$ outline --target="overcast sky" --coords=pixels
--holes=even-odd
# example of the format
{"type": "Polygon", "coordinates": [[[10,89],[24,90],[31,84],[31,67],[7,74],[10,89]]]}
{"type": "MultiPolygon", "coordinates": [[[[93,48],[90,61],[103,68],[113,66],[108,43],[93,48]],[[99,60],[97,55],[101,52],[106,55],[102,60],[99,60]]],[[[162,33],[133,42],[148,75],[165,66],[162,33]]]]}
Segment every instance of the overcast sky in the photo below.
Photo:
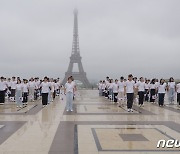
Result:
{"type": "Polygon", "coordinates": [[[77,0],[79,1],[71,0],[0,0],[0,75],[9,76],[13,76],[11,75],[26,77],[47,75],[53,77],[59,77],[63,78],[68,67],[70,54],[71,54],[73,29],[73,9],[77,6],[79,13],[79,29],[80,51],[82,58],[83,67],[86,72],[89,79],[99,79],[108,75],[113,78],[119,77],[122,75],[127,76],[127,74],[132,73],[137,76],[168,78],[173,75],[176,78],[180,78],[180,0],[77,0]]]}

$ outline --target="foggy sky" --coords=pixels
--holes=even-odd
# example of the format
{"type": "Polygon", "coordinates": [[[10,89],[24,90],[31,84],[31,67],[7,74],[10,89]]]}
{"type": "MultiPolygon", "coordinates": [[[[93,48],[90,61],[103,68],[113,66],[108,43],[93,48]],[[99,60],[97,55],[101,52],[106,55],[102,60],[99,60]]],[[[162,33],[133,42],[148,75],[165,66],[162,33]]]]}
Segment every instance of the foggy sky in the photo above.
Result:
{"type": "Polygon", "coordinates": [[[142,76],[151,78],[154,77],[162,78],[160,77],[168,78],[172,76],[180,79],[180,1],[178,0],[77,0],[79,1],[71,0],[0,0],[0,76],[19,76],[26,77],[37,76],[42,77],[46,75],[53,77],[59,77],[63,78],[64,74],[67,70],[72,49],[73,29],[73,9],[77,6],[79,14],[79,31],[80,51],[82,58],[83,67],[86,72],[89,79],[98,79],[103,78],[108,75],[113,78],[118,78],[122,75],[127,76],[130,72],[139,77],[142,76]]]}

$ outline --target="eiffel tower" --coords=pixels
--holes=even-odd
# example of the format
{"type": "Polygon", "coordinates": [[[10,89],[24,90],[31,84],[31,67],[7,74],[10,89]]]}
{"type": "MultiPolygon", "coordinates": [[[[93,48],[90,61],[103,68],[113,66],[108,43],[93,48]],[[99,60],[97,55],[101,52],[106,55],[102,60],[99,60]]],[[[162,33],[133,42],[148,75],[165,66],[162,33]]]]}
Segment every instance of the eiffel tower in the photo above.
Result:
{"type": "Polygon", "coordinates": [[[65,77],[63,81],[62,80],[62,84],[65,84],[67,82],[67,78],[70,76],[73,76],[74,79],[82,82],[85,88],[89,88],[90,86],[90,84],[86,76],[86,72],[84,72],[84,71],[81,60],[83,58],[80,55],[79,43],[78,30],[78,11],[76,8],[74,11],[74,22],[73,39],[72,52],[71,54],[70,61],[67,72],[65,73],[65,77]],[[73,66],[75,63],[79,65],[78,66],[79,72],[73,72],[73,66]]]}

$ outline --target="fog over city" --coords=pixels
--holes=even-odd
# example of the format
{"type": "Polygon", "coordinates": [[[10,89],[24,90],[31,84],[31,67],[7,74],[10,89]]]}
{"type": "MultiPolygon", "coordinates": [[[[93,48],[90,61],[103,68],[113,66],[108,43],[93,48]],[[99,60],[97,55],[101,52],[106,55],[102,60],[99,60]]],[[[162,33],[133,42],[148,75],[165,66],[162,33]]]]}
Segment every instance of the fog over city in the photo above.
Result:
{"type": "Polygon", "coordinates": [[[155,77],[162,78],[167,78],[172,77],[180,79],[180,26],[180,0],[76,0],[0,0],[0,51],[1,55],[0,66],[0,76],[4,76],[8,77],[15,76],[27,77],[36,76],[42,77],[46,75],[52,77],[58,77],[63,78],[69,64],[69,59],[72,50],[73,30],[73,12],[74,8],[78,8],[78,17],[80,52],[84,69],[87,74],[88,79],[93,80],[98,80],[109,76],[113,78],[118,78],[123,75],[126,76],[131,73],[138,77],[142,76],[150,78],[155,77]]]}

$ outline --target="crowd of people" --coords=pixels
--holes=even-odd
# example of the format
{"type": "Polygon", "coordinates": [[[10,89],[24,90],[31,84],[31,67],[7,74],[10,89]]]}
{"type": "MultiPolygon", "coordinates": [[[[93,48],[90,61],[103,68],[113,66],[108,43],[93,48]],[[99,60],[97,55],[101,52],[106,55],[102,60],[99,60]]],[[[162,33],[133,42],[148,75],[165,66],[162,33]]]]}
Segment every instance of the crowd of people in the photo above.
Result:
{"type": "Polygon", "coordinates": [[[66,95],[66,111],[69,112],[73,112],[73,100],[75,96],[76,86],[74,79],[71,75],[67,80],[67,83],[63,86],[61,83],[59,78],[55,79],[46,77],[42,80],[41,81],[38,77],[29,79],[30,80],[24,79],[20,80],[22,79],[19,77],[14,77],[6,79],[5,77],[1,77],[0,80],[0,104],[4,106],[5,101],[10,102],[16,102],[17,106],[17,108],[23,108],[23,107],[28,105],[28,102],[33,102],[36,100],[42,99],[42,107],[46,106],[55,99],[56,96],[62,95],[66,95]]]}
{"type": "Polygon", "coordinates": [[[42,103],[43,107],[44,107],[55,99],[56,95],[59,95],[61,87],[60,80],[59,78],[55,79],[46,77],[45,76],[43,80],[41,80],[37,77],[29,79],[22,79],[22,81],[20,77],[14,77],[6,79],[5,77],[1,77],[0,80],[0,104],[3,105],[7,99],[8,102],[16,102],[17,104],[17,108],[22,108],[22,107],[27,105],[29,101],[30,102],[34,102],[36,100],[40,99],[41,96],[42,98],[42,103]]]}
{"type": "Polygon", "coordinates": [[[143,107],[145,101],[147,102],[156,103],[156,99],[158,101],[158,105],[161,107],[165,106],[164,105],[165,96],[167,93],[168,97],[169,104],[174,104],[175,99],[176,97],[175,96],[177,95],[177,99],[178,107],[180,107],[180,82],[176,83],[173,78],[173,77],[170,78],[168,82],[167,82],[163,79],[157,80],[159,79],[155,79],[155,78],[151,80],[141,77],[139,79],[131,74],[129,74],[127,79],[123,78],[125,77],[120,77],[120,80],[116,79],[114,80],[108,77],[107,76],[105,80],[102,80],[98,83],[99,95],[104,97],[115,103],[119,104],[119,108],[126,100],[127,102],[127,111],[129,112],[133,112],[132,106],[133,102],[137,102],[139,105],[139,107],[143,107]]]}

